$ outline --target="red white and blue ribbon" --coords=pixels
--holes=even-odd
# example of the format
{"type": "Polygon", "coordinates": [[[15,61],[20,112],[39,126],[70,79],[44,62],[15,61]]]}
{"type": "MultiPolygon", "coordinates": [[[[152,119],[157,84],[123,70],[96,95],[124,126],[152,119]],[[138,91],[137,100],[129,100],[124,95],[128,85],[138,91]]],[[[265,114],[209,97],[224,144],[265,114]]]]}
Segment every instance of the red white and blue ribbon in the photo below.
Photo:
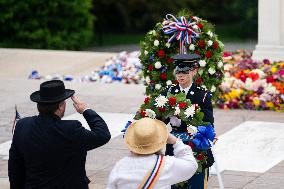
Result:
{"type": "Polygon", "coordinates": [[[152,187],[152,185],[157,177],[158,174],[161,168],[163,161],[164,156],[162,155],[157,155],[157,159],[153,169],[150,174],[148,178],[144,184],[142,188],[143,189],[148,189],[152,187]]]}
{"type": "Polygon", "coordinates": [[[168,43],[170,43],[175,39],[180,41],[180,53],[182,54],[186,54],[186,51],[185,44],[191,44],[193,39],[194,40],[199,37],[199,36],[201,32],[199,28],[195,25],[197,24],[196,19],[192,18],[188,22],[184,16],[181,16],[179,20],[174,16],[170,14],[166,14],[166,20],[164,25],[163,28],[164,33],[167,34],[172,35],[168,41],[168,43]],[[192,27],[196,26],[195,29],[192,27]]]}

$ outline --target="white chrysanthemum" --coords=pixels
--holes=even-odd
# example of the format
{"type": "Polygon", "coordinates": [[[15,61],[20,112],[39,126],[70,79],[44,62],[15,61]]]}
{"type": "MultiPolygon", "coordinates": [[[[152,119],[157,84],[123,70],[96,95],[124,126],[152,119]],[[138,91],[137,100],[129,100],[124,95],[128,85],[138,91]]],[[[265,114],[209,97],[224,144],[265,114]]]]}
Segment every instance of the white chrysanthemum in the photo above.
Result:
{"type": "Polygon", "coordinates": [[[149,109],[145,109],[145,116],[150,118],[155,119],[156,118],[156,114],[153,110],[149,109]]]}
{"type": "Polygon", "coordinates": [[[144,52],[144,55],[148,55],[148,51],[146,49],[144,52]]]}
{"type": "Polygon", "coordinates": [[[198,72],[199,75],[201,76],[203,74],[204,70],[203,69],[199,69],[198,72]]]}
{"type": "Polygon", "coordinates": [[[192,105],[185,110],[185,114],[187,118],[192,117],[193,117],[193,116],[195,113],[195,107],[192,105]]]}
{"type": "Polygon", "coordinates": [[[223,62],[221,61],[220,60],[217,64],[218,68],[222,68],[223,66],[223,62]]]}
{"type": "Polygon", "coordinates": [[[149,76],[146,76],[145,80],[148,85],[150,84],[150,80],[151,81],[149,76]]]}
{"type": "Polygon", "coordinates": [[[198,130],[197,131],[197,127],[190,125],[188,125],[187,128],[188,133],[192,134],[192,135],[196,134],[198,130]]]}
{"type": "Polygon", "coordinates": [[[213,92],[217,91],[216,90],[216,87],[214,85],[212,86],[210,91],[213,92]]]}
{"type": "Polygon", "coordinates": [[[179,115],[180,113],[180,108],[179,107],[175,107],[175,110],[174,115],[179,115]]]}
{"type": "Polygon", "coordinates": [[[206,62],[205,60],[201,60],[200,59],[199,64],[201,67],[205,67],[207,63],[206,62]]]}
{"type": "Polygon", "coordinates": [[[213,32],[212,31],[208,31],[207,34],[208,35],[209,35],[211,39],[213,36],[213,32]]]}
{"type": "Polygon", "coordinates": [[[207,43],[208,47],[212,46],[213,42],[214,41],[209,40],[207,43]]]}
{"type": "Polygon", "coordinates": [[[155,68],[158,69],[162,68],[161,67],[161,62],[159,61],[158,60],[155,64],[155,68]]]}
{"type": "Polygon", "coordinates": [[[170,48],[171,44],[167,42],[166,44],[165,44],[167,48],[170,48]]]}
{"type": "Polygon", "coordinates": [[[159,41],[157,40],[154,41],[154,46],[159,46],[159,41]]]}
{"type": "Polygon", "coordinates": [[[169,85],[167,86],[172,85],[172,81],[170,80],[169,79],[166,83],[166,85],[169,85]]]}
{"type": "Polygon", "coordinates": [[[148,33],[154,36],[156,35],[156,31],[154,30],[152,30],[148,33]]]}
{"type": "Polygon", "coordinates": [[[158,107],[164,107],[168,101],[168,100],[165,96],[161,95],[156,98],[155,99],[155,106],[158,107]]]}
{"type": "Polygon", "coordinates": [[[201,86],[201,87],[206,90],[207,90],[207,87],[204,85],[201,86]]]}
{"type": "Polygon", "coordinates": [[[213,75],[216,71],[214,68],[210,67],[208,70],[209,74],[213,75]]]}
{"type": "Polygon", "coordinates": [[[195,48],[194,44],[190,44],[189,48],[192,52],[193,50],[194,52],[195,48]]]}
{"type": "Polygon", "coordinates": [[[161,89],[161,85],[160,84],[156,84],[155,87],[156,91],[157,90],[161,89]]]}

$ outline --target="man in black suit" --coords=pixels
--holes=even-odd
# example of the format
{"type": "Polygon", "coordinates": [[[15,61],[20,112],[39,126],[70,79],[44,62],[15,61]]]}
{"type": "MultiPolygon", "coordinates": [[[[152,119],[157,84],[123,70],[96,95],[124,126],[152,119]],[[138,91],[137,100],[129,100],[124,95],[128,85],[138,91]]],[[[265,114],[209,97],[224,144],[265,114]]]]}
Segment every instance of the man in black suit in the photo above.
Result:
{"type": "MultiPolygon", "coordinates": [[[[200,108],[204,115],[203,122],[209,122],[213,125],[214,121],[212,104],[211,99],[211,93],[203,88],[194,83],[194,78],[197,73],[198,67],[198,63],[200,56],[196,54],[179,54],[174,56],[173,57],[175,66],[176,64],[175,72],[176,78],[179,84],[178,85],[174,84],[163,91],[161,95],[167,96],[168,93],[177,94],[182,92],[186,94],[186,98],[190,100],[192,104],[197,104],[200,108]]],[[[207,164],[203,168],[201,173],[197,173],[192,177],[188,180],[187,185],[182,187],[172,186],[172,189],[190,188],[191,189],[205,189],[207,184],[208,175],[209,173],[208,168],[213,165],[214,159],[210,148],[207,152],[207,164]]],[[[165,122],[171,122],[172,132],[182,133],[187,131],[187,126],[179,118],[175,117],[171,117],[165,122]]],[[[167,155],[173,155],[173,149],[171,145],[167,145],[166,152],[167,155]]],[[[186,143],[189,141],[183,141],[186,143]]]]}
{"type": "Polygon", "coordinates": [[[16,126],[9,154],[8,171],[11,189],[87,189],[89,181],[86,175],[85,166],[87,151],[97,148],[105,144],[110,140],[111,136],[105,121],[93,110],[89,109],[85,103],[73,96],[75,90],[66,89],[63,82],[59,80],[46,81],[40,85],[40,90],[31,94],[30,99],[37,103],[37,107],[39,112],[39,116],[27,117],[19,120],[16,126]],[[65,100],[70,97],[73,101],[73,104],[78,113],[83,114],[91,130],[86,130],[78,120],[60,120],[64,116],[66,104],[65,100]]]}

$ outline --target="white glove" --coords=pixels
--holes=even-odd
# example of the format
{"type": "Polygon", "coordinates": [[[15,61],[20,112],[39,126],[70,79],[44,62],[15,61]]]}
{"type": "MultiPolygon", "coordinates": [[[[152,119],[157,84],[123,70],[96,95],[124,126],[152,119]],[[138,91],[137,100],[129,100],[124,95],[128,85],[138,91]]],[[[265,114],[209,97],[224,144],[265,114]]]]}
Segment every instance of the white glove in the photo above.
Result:
{"type": "Polygon", "coordinates": [[[172,126],[179,127],[181,126],[181,119],[180,119],[175,116],[171,116],[170,118],[170,122],[172,126]]]}

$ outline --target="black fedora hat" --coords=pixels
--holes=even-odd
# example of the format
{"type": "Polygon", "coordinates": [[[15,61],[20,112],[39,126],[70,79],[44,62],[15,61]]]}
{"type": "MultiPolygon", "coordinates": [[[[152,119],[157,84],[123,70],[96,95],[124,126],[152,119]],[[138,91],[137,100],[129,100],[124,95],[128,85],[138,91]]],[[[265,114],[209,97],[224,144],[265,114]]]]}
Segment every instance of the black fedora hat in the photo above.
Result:
{"type": "Polygon", "coordinates": [[[74,90],[67,89],[66,90],[63,81],[59,80],[50,80],[52,81],[47,81],[42,83],[40,86],[40,90],[32,93],[30,96],[30,99],[35,102],[39,103],[43,103],[50,104],[60,102],[72,96],[75,92],[74,90]]]}

